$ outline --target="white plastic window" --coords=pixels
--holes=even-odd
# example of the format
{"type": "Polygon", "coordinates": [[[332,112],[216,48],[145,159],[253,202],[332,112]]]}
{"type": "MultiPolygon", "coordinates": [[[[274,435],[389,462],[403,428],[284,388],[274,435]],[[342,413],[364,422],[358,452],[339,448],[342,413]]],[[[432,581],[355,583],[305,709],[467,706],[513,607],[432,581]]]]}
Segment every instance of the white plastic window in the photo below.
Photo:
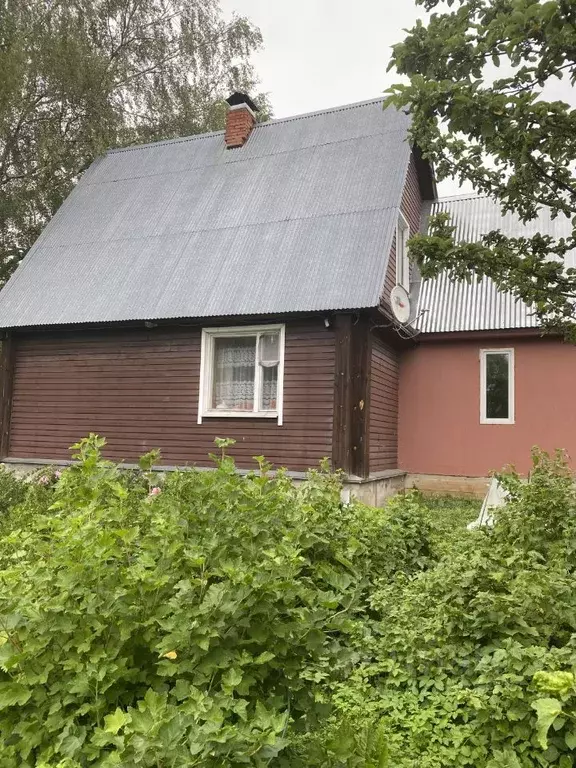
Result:
{"type": "Polygon", "coordinates": [[[482,424],[513,424],[515,419],[514,408],[514,349],[486,349],[480,351],[480,420],[482,424]]]}

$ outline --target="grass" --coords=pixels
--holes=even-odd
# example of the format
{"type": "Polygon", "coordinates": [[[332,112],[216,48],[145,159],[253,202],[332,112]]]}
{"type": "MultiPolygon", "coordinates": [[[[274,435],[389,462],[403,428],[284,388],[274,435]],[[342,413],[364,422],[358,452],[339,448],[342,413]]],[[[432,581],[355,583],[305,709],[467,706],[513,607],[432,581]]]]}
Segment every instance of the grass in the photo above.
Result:
{"type": "Polygon", "coordinates": [[[450,549],[454,544],[466,531],[466,526],[477,518],[481,508],[482,499],[463,498],[443,496],[422,495],[421,500],[430,513],[430,519],[433,525],[433,539],[438,551],[443,553],[450,549]]]}

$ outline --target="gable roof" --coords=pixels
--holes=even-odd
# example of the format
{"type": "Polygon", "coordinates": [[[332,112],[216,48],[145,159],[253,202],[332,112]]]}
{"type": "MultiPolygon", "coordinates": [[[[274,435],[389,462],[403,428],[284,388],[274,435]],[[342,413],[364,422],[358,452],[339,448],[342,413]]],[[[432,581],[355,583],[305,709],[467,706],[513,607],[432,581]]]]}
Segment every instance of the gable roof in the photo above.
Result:
{"type": "Polygon", "coordinates": [[[93,163],[0,293],[0,327],[260,314],[371,307],[379,303],[410,157],[407,136],[409,117],[392,109],[382,110],[382,99],[256,125],[244,147],[226,150],[223,131],[112,151],[93,163]]]}
{"type": "MultiPolygon", "coordinates": [[[[433,280],[426,280],[421,285],[418,299],[416,327],[423,333],[517,329],[538,327],[538,323],[529,307],[509,293],[500,292],[489,278],[473,279],[470,283],[453,280],[444,272],[433,280]]],[[[497,202],[485,196],[465,195],[438,200],[430,206],[430,215],[446,211],[450,215],[457,242],[479,242],[482,236],[492,230],[500,230],[504,235],[512,237],[530,237],[539,232],[557,238],[570,236],[572,232],[571,220],[563,214],[552,220],[550,209],[542,208],[534,220],[524,223],[513,213],[503,213],[497,202]]],[[[566,260],[566,267],[576,266],[576,257],[573,252],[566,260]]]]}

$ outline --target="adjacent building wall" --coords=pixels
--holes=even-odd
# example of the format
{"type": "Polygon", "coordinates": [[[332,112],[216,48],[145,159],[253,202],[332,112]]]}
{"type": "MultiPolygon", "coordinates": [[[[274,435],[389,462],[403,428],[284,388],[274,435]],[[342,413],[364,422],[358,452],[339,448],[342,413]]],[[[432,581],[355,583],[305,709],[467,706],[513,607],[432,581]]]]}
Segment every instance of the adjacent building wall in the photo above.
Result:
{"type": "Polygon", "coordinates": [[[69,446],[92,431],[108,438],[107,456],[113,459],[131,461],[151,449],[161,448],[164,463],[210,465],[207,455],[213,448],[214,437],[229,437],[238,440],[231,452],[242,467],[255,466],[251,456],[263,454],[272,462],[299,471],[315,466],[322,457],[331,457],[334,379],[334,336],[321,317],[286,323],[284,398],[284,426],[267,419],[205,419],[202,425],[197,424],[201,332],[199,327],[167,327],[152,329],[55,332],[15,336],[15,362],[9,456],[30,459],[69,459],[69,446]]]}
{"type": "Polygon", "coordinates": [[[401,470],[420,475],[445,475],[482,477],[512,462],[524,474],[530,469],[530,450],[535,444],[546,450],[566,449],[576,463],[576,399],[573,392],[576,379],[576,347],[557,340],[540,338],[503,340],[488,337],[485,341],[469,340],[442,342],[420,342],[416,347],[403,353],[400,365],[399,444],[399,462],[401,470]],[[480,349],[499,348],[513,347],[515,351],[515,423],[511,425],[480,425],[480,349]]]}

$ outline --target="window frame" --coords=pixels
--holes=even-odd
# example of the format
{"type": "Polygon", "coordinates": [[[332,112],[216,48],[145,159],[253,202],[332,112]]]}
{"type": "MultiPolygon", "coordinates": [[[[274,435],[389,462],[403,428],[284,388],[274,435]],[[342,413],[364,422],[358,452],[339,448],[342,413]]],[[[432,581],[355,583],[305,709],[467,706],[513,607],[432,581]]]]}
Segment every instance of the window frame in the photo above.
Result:
{"type": "MultiPolygon", "coordinates": [[[[198,425],[205,418],[237,418],[276,419],[279,426],[283,424],[284,359],[285,345],[285,324],[268,324],[264,325],[241,326],[206,328],[202,328],[201,345],[200,378],[198,410],[198,425]],[[206,407],[210,400],[213,385],[214,367],[215,338],[222,338],[253,337],[258,348],[260,335],[278,332],[279,336],[279,355],[276,400],[276,410],[262,411],[219,410],[206,407]]],[[[262,367],[256,362],[256,369],[254,395],[254,405],[259,402],[262,379],[262,367]]]]}
{"type": "Polygon", "coordinates": [[[410,288],[410,263],[408,255],[407,242],[410,236],[410,226],[404,214],[400,210],[399,213],[396,228],[395,256],[396,276],[396,284],[399,285],[409,292],[410,288]],[[402,240],[403,248],[399,248],[400,240],[400,232],[402,229],[405,233],[404,239],[402,240]]]}
{"type": "Polygon", "coordinates": [[[507,348],[488,348],[480,350],[480,423],[487,425],[513,425],[515,422],[515,363],[514,348],[505,347],[507,348]],[[489,418],[486,414],[487,364],[487,356],[491,354],[506,354],[508,357],[508,418],[489,418]]]}

